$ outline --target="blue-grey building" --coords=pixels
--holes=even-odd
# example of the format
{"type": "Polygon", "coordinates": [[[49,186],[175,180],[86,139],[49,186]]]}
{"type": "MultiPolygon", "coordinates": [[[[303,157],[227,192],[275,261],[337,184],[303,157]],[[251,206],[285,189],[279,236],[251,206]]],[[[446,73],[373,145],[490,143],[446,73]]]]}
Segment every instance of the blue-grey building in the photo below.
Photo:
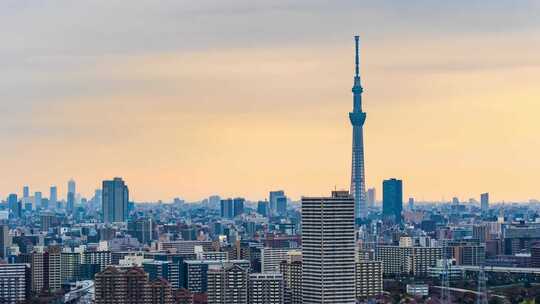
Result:
{"type": "Polygon", "coordinates": [[[105,180],[102,184],[102,202],[103,222],[107,223],[114,222],[125,222],[128,217],[129,190],[122,178],[117,177],[112,180],[105,180]]]}
{"type": "Polygon", "coordinates": [[[397,224],[401,223],[402,219],[403,197],[402,184],[402,180],[391,178],[393,179],[383,180],[383,218],[387,221],[397,224]]]}

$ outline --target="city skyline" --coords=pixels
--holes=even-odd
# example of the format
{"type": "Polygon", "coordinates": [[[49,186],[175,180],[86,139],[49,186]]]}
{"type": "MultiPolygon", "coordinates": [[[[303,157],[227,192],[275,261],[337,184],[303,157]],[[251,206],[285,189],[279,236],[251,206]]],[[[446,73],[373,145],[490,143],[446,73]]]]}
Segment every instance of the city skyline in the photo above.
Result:
{"type": "Polygon", "coordinates": [[[536,135],[540,131],[537,78],[540,73],[538,58],[540,43],[537,17],[539,6],[530,0],[518,3],[478,1],[462,9],[462,2],[431,5],[416,0],[406,4],[371,4],[347,2],[338,5],[322,2],[283,2],[273,5],[234,1],[228,6],[204,0],[199,7],[184,3],[164,9],[145,4],[136,7],[108,6],[99,1],[92,4],[80,4],[60,8],[52,4],[13,3],[0,10],[0,24],[15,29],[5,36],[5,47],[0,52],[0,63],[6,72],[0,78],[2,99],[0,117],[5,127],[0,133],[3,150],[0,163],[5,178],[0,180],[0,194],[4,200],[10,192],[21,193],[23,184],[46,195],[51,184],[58,185],[59,197],[64,198],[67,179],[74,177],[82,195],[90,197],[102,180],[121,175],[129,184],[135,201],[169,200],[178,195],[192,201],[217,193],[225,197],[241,195],[251,199],[263,199],[271,189],[283,189],[291,198],[324,194],[335,187],[347,190],[350,178],[350,123],[343,114],[350,112],[351,36],[357,32],[362,38],[362,77],[370,119],[365,128],[366,186],[381,189],[382,180],[394,177],[404,180],[404,196],[433,201],[456,196],[463,200],[488,192],[492,201],[523,201],[540,197],[535,180],[540,163],[534,152],[540,148],[536,135]],[[189,25],[203,19],[211,21],[195,31],[189,25]],[[144,14],[144,25],[136,20],[144,14]],[[249,32],[240,30],[251,25],[249,32]]]}

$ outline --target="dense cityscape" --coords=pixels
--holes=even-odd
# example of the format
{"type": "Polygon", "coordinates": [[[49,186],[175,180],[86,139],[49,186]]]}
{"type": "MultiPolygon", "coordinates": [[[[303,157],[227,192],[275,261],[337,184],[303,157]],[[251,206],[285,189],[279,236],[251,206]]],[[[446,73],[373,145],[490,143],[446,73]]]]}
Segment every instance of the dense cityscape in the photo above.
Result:
{"type": "Polygon", "coordinates": [[[359,53],[359,37],[355,36],[355,70],[353,82],[353,109],[349,116],[353,131],[350,189],[329,191],[326,197],[314,197],[307,193],[298,201],[289,198],[283,190],[270,189],[266,200],[250,201],[240,196],[228,198],[215,195],[193,202],[177,198],[169,202],[135,202],[130,197],[129,181],[117,176],[103,181],[92,197],[83,197],[78,191],[76,180],[67,180],[67,193],[59,193],[55,185],[46,192],[24,185],[0,203],[0,303],[66,303],[259,304],[448,303],[519,303],[540,300],[540,204],[536,201],[507,203],[490,201],[489,189],[479,189],[477,198],[455,198],[450,201],[422,201],[402,195],[408,180],[389,177],[375,187],[365,190],[364,146],[363,129],[367,114],[363,111],[359,53]]]}

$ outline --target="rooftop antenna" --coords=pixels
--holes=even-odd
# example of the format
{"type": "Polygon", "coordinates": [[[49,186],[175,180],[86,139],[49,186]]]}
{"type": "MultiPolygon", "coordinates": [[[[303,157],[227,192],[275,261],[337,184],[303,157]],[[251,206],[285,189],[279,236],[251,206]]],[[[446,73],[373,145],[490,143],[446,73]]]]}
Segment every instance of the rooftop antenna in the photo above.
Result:
{"type": "Polygon", "coordinates": [[[355,36],[355,77],[359,77],[359,36],[355,36]]]}

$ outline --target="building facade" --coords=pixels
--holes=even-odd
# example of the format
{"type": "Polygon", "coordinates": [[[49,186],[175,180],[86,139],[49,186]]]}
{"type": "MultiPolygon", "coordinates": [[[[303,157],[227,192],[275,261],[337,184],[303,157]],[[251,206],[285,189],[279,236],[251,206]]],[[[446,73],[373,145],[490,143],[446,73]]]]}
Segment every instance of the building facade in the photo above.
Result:
{"type": "Polygon", "coordinates": [[[356,302],[355,287],[355,199],[345,191],[334,191],[331,197],[302,197],[302,231],[303,263],[302,288],[304,304],[317,304],[321,303],[330,304],[352,304],[356,302]]]}

